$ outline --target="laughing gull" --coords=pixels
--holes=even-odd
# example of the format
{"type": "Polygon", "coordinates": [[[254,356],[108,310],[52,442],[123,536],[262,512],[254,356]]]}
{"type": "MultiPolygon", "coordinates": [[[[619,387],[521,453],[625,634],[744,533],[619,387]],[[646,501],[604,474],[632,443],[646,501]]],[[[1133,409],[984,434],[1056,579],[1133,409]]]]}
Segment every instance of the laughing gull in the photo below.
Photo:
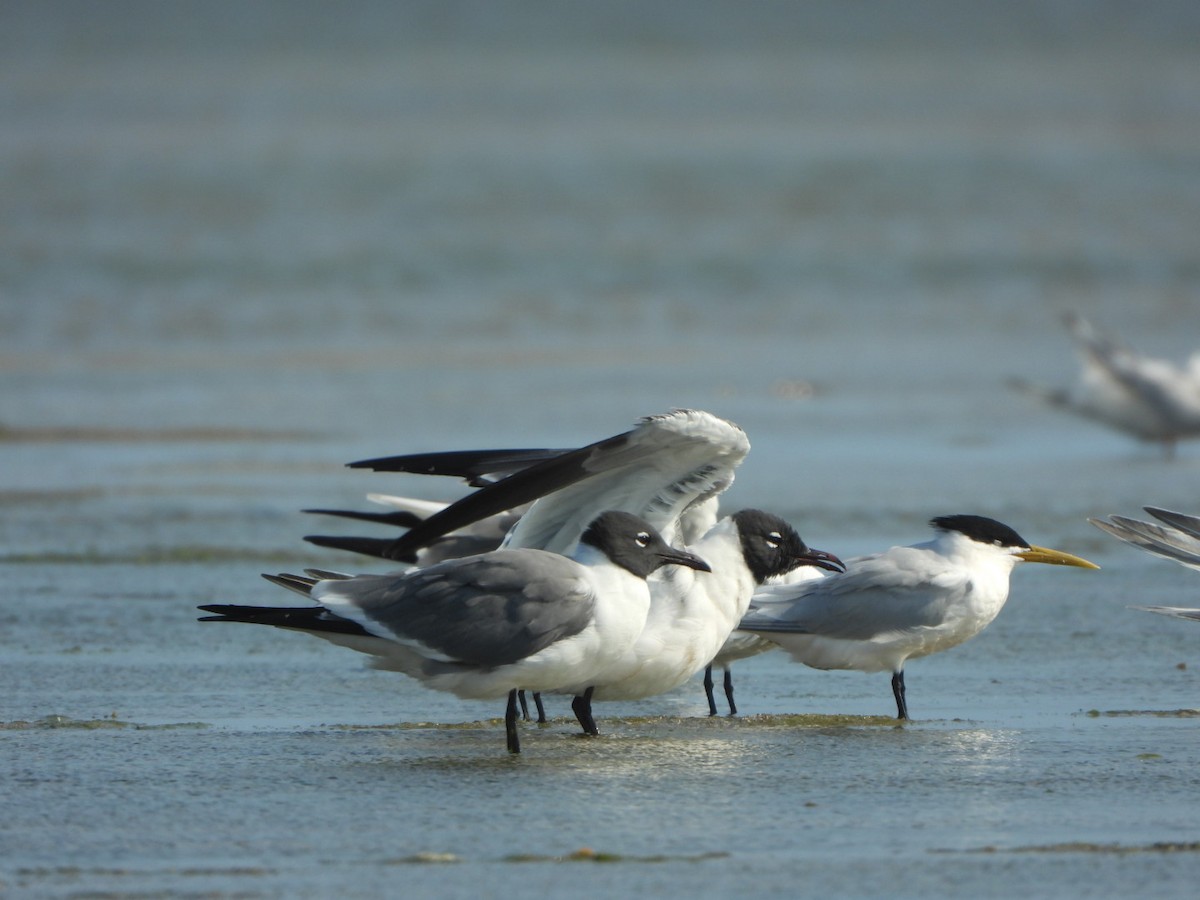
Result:
{"type": "Polygon", "coordinates": [[[695,554],[670,547],[653,527],[640,518],[621,511],[607,511],[594,518],[576,542],[570,557],[535,549],[505,549],[394,574],[322,579],[272,576],[274,582],[306,592],[318,606],[271,608],[217,604],[199,607],[214,614],[201,621],[241,621],[300,630],[372,656],[374,667],[409,674],[428,687],[466,698],[486,699],[509,696],[505,719],[508,750],[516,754],[520,750],[515,721],[518,689],[548,690],[591,683],[627,652],[642,631],[651,602],[646,577],[664,566],[681,566],[708,572],[708,564],[695,554]]]}
{"type": "MultiPolygon", "coordinates": [[[[398,561],[420,566],[432,565],[438,562],[491,551],[499,548],[505,536],[526,508],[498,513],[431,540],[428,546],[410,549],[398,561]]],[[[389,507],[394,511],[386,513],[333,509],[307,509],[303,512],[410,528],[450,506],[445,502],[369,492],[367,499],[380,505],[389,507]]],[[[309,536],[308,541],[372,556],[387,558],[384,554],[393,543],[393,539],[309,536]]],[[[476,486],[488,483],[477,476],[473,468],[466,472],[458,468],[448,471],[440,471],[435,467],[425,468],[425,474],[451,474],[460,475],[476,486]]],[[[546,724],[547,718],[540,694],[534,693],[538,724],[546,724]]],[[[530,720],[525,690],[520,690],[517,695],[523,719],[530,720]]],[[[543,451],[552,455],[565,451],[543,451]]],[[[528,454],[534,451],[515,451],[528,454]]]]}
{"type": "Polygon", "coordinates": [[[1045,390],[1014,379],[1013,386],[1037,397],[1050,405],[1103,423],[1144,441],[1161,443],[1168,458],[1173,456],[1176,442],[1183,439],[1200,437],[1200,353],[1193,354],[1183,367],[1165,360],[1142,356],[1101,333],[1078,314],[1070,314],[1064,318],[1076,341],[1081,363],[1081,371],[1077,385],[1071,389],[1045,390]]]}
{"type": "MultiPolygon", "coordinates": [[[[1143,508],[1163,524],[1147,522],[1113,514],[1108,519],[1090,518],[1089,522],[1109,534],[1142,550],[1173,561],[1190,568],[1200,570],[1200,517],[1148,506],[1143,508]]],[[[1200,609],[1162,606],[1139,606],[1133,608],[1183,619],[1200,620],[1200,609]]]]}
{"type": "MultiPolygon", "coordinates": [[[[689,679],[697,670],[694,660],[712,656],[711,649],[721,635],[728,635],[714,661],[725,669],[725,692],[732,714],[736,713],[729,665],[736,660],[778,648],[777,644],[744,632],[729,633],[745,610],[742,604],[713,603],[695,584],[685,589],[677,574],[664,576],[677,582],[671,587],[684,599],[678,608],[666,603],[654,605],[662,621],[649,622],[634,658],[629,661],[630,675],[622,685],[611,684],[594,694],[594,699],[636,699],[670,690],[689,679]]],[[[819,551],[811,551],[786,521],[761,511],[743,510],[730,518],[726,527],[716,530],[716,497],[686,510],[680,530],[689,548],[710,559],[703,537],[727,550],[727,528],[736,528],[741,545],[741,557],[716,566],[717,572],[730,575],[730,579],[706,579],[705,591],[720,596],[748,597],[736,580],[753,577],[753,587],[766,581],[791,583],[823,575],[826,570],[837,570],[836,559],[819,551]]],[[[501,543],[500,529],[517,521],[516,513],[501,513],[434,540],[430,547],[415,551],[418,563],[456,556],[461,548],[493,549],[501,543]]],[[[366,514],[337,510],[309,510],[319,513],[409,527],[446,507],[446,503],[371,493],[372,501],[408,511],[403,521],[391,514],[366,514]]],[[[716,715],[710,664],[704,668],[704,684],[711,715],[716,715]]],[[[342,545],[378,550],[391,542],[369,539],[373,543],[342,545]]],[[[539,722],[546,722],[542,699],[535,693],[539,722]]],[[[529,718],[523,691],[518,696],[525,718],[529,718]]]]}
{"type": "MultiPolygon", "coordinates": [[[[717,521],[717,502],[750,448],[745,433],[731,422],[699,410],[678,410],[642,419],[633,430],[539,461],[488,484],[410,529],[404,536],[386,545],[324,536],[309,538],[320,545],[356,550],[376,549],[382,557],[398,559],[439,537],[523,503],[533,503],[505,538],[504,546],[560,551],[575,541],[582,523],[599,508],[619,508],[646,518],[672,543],[680,542],[714,560],[712,576],[682,578],[664,573],[649,580],[654,607],[638,647],[604,682],[593,682],[594,691],[577,694],[572,706],[586,734],[596,732],[590,712],[591,699],[639,697],[669,690],[705,667],[745,611],[754,587],[767,577],[803,565],[841,569],[836,557],[809,549],[788,524],[766,513],[751,511],[717,521]],[[754,556],[770,548],[770,559],[754,556]]],[[[412,457],[390,457],[362,464],[383,471],[427,471],[437,454],[424,454],[415,465],[412,457]]],[[[471,460],[478,470],[490,470],[485,450],[473,455],[461,450],[455,461],[471,460]]]]}
{"type": "Polygon", "coordinates": [[[814,668],[891,672],[898,719],[909,719],[905,696],[904,662],[951,648],[978,634],[997,616],[1008,596],[1011,570],[1022,561],[1099,568],[1076,556],[1031,545],[1008,526],[989,518],[973,515],[949,515],[932,519],[935,537],[929,541],[847,561],[847,572],[796,585],[771,585],[758,589],[739,628],[775,641],[796,660],[814,668]]]}
{"type": "Polygon", "coordinates": [[[830,554],[809,548],[791,526],[780,517],[749,508],[722,520],[687,548],[710,563],[711,573],[699,575],[679,569],[665,570],[650,581],[652,603],[642,634],[620,661],[589,686],[582,683],[567,691],[578,695],[590,689],[591,700],[634,700],[660,694],[683,684],[713,658],[738,623],[755,588],[769,578],[802,566],[841,572],[841,562],[830,554]]]}
{"type": "MultiPolygon", "coordinates": [[[[447,559],[498,549],[507,533],[526,510],[526,506],[517,510],[498,513],[431,540],[427,547],[409,548],[401,561],[427,565],[447,559]]],[[[449,503],[391,495],[367,494],[369,500],[394,509],[392,513],[369,513],[332,509],[312,509],[307,512],[410,528],[432,515],[445,509],[449,503]]],[[[717,498],[713,497],[686,509],[681,518],[681,534],[685,544],[701,538],[717,521],[717,498]]],[[[310,542],[382,557],[394,541],[374,538],[312,536],[310,542]]],[[[493,469],[488,454],[499,453],[507,460],[513,451],[476,451],[471,454],[472,472],[493,469]]],[[[437,459],[420,463],[418,469],[428,474],[463,474],[458,468],[442,466],[437,459]]],[[[533,694],[539,725],[547,722],[544,704],[539,692],[533,694]]],[[[523,719],[530,720],[525,690],[517,694],[523,719]]],[[[743,634],[743,639],[760,641],[768,649],[777,645],[743,634]]],[[[545,451],[554,456],[565,451],[545,451]]],[[[535,451],[518,451],[528,455],[535,451]]],[[[731,690],[727,680],[727,696],[731,690]]],[[[477,485],[485,482],[472,480],[477,485]]]]}

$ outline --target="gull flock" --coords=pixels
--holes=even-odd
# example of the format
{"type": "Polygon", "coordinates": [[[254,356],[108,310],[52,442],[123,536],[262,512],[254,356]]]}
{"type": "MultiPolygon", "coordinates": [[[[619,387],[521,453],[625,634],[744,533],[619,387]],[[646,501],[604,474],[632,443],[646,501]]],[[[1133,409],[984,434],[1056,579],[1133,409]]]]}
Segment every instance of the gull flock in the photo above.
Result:
{"type": "MultiPolygon", "coordinates": [[[[1097,566],[1067,552],[1036,546],[1004,523],[972,513],[939,514],[930,520],[930,540],[844,560],[811,547],[792,525],[768,511],[747,508],[723,515],[719,501],[751,448],[740,427],[706,411],[682,409],[641,419],[632,429],[578,448],[462,451],[389,457],[350,464],[361,468],[462,478],[475,489],[455,502],[439,503],[378,494],[369,496],[387,512],[309,511],[406,529],[394,538],[312,535],[308,541],[405,566],[388,574],[350,574],[319,569],[264,577],[304,599],[303,605],[255,606],[207,603],[203,621],[243,622],[301,631],[367,655],[375,667],[408,675],[426,687],[466,698],[505,700],[506,747],[520,753],[518,718],[527,691],[533,693],[543,719],[542,694],[567,697],[583,734],[598,735],[593,702],[649,697],[673,690],[703,671],[713,714],[712,667],[725,669],[726,694],[733,712],[731,662],[778,647],[806,667],[888,673],[898,721],[909,720],[905,663],[959,645],[982,631],[1005,606],[1013,569],[1027,562],[1092,569],[1097,566]]],[[[1200,568],[1200,521],[1179,516],[1161,527],[1115,517],[1094,523],[1134,545],[1200,568]]],[[[1171,610],[1169,614],[1200,619],[1200,610],[1171,610]]]]}

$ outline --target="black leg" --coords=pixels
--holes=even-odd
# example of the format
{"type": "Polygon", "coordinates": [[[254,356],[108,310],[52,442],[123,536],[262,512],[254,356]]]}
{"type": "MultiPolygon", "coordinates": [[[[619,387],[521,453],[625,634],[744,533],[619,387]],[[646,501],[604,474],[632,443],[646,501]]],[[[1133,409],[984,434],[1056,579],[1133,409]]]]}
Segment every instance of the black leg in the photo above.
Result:
{"type": "Polygon", "coordinates": [[[909,718],[906,702],[905,691],[905,683],[903,669],[894,673],[891,682],[894,696],[897,706],[897,718],[903,720],[908,720],[909,718]]]}
{"type": "Polygon", "coordinates": [[[521,717],[523,721],[529,721],[530,717],[525,694],[525,691],[521,690],[517,692],[517,697],[521,711],[521,717]]]}
{"type": "Polygon", "coordinates": [[[536,709],[538,714],[537,721],[538,724],[546,724],[547,722],[545,711],[540,692],[534,692],[533,697],[536,709]]]}
{"type": "Polygon", "coordinates": [[[731,717],[737,714],[737,708],[734,699],[734,695],[731,669],[726,668],[724,672],[724,690],[728,703],[731,717]]]}
{"type": "Polygon", "coordinates": [[[719,713],[715,702],[713,689],[714,685],[712,677],[712,667],[711,664],[705,667],[703,683],[709,708],[709,716],[715,716],[719,713]]]}
{"type": "Polygon", "coordinates": [[[583,695],[574,697],[572,701],[572,708],[585,734],[592,735],[598,735],[598,730],[593,718],[591,708],[591,700],[594,688],[589,686],[583,695]]]}
{"type": "Polygon", "coordinates": [[[507,748],[510,753],[520,753],[520,744],[517,729],[517,690],[509,691],[505,719],[507,748]]]}

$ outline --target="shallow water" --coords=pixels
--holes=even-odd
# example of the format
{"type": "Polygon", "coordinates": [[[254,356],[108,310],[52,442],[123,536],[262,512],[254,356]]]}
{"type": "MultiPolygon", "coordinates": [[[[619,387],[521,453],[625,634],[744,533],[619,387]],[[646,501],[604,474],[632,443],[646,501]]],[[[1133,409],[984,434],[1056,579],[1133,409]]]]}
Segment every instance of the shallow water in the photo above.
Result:
{"type": "Polygon", "coordinates": [[[1157,505],[1200,511],[1200,447],[1185,445],[1169,464],[1158,450],[1039,408],[1004,385],[1010,377],[1063,385],[1075,371],[1060,313],[1075,308],[1144,351],[1179,360],[1199,346],[1200,128],[1193,6],[1141,3],[1136,18],[1079,3],[1011,4],[976,21],[932,0],[863,20],[839,5],[597,4],[579,21],[512,0],[441,13],[442,4],[355,4],[338,17],[235,4],[117,4],[111,17],[69,4],[9,5],[0,34],[0,377],[0,751],[5,763],[0,888],[18,895],[384,896],[542,896],[567,890],[605,895],[1193,896],[1200,871],[1197,627],[1127,609],[1134,604],[1200,605],[1195,574],[1126,548],[1087,525],[1085,517],[1157,505]],[[197,604],[276,600],[260,571],[371,565],[303,543],[302,535],[346,526],[299,514],[300,507],[363,506],[368,490],[453,497],[459,485],[343,469],[344,462],[388,453],[481,446],[569,446],[625,430],[638,416],[685,404],[741,423],[755,446],[727,500],[785,514],[811,543],[845,556],[924,539],[930,516],[969,511],[1001,518],[1031,540],[1095,559],[1100,573],[1029,565],[1014,573],[1011,603],[977,640],[908,667],[911,724],[896,728],[887,676],[808,671],[773,653],[736,666],[740,717],[709,719],[698,681],[660,698],[598,707],[602,737],[579,739],[561,698],[550,699],[551,724],[525,727],[521,756],[505,754],[499,706],[439,696],[324,643],[273,630],[196,624],[197,604]]]}

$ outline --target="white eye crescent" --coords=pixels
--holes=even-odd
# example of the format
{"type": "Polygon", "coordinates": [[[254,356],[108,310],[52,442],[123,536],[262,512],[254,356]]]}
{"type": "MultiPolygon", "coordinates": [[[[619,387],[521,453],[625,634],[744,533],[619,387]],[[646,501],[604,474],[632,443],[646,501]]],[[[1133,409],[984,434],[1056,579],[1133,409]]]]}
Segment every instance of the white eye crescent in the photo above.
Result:
{"type": "Polygon", "coordinates": [[[635,539],[639,547],[647,547],[651,541],[651,537],[649,533],[643,531],[638,533],[635,539]]]}
{"type": "Polygon", "coordinates": [[[782,535],[778,532],[772,532],[766,536],[766,544],[772,549],[776,549],[782,544],[782,535]]]}

